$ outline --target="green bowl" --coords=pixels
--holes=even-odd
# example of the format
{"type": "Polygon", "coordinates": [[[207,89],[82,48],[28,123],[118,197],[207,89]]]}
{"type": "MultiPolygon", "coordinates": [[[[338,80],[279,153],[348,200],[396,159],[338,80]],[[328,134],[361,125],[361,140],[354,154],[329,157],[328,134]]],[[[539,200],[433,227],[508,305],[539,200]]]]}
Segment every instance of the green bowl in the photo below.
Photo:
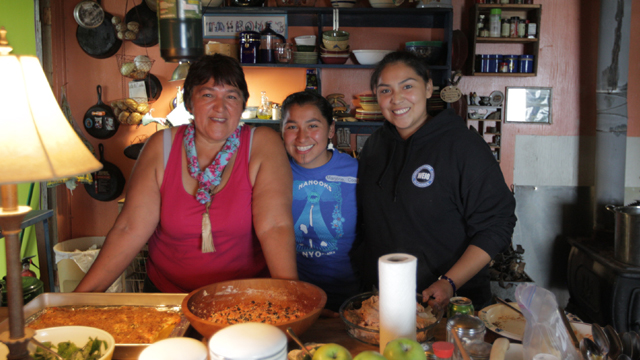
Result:
{"type": "Polygon", "coordinates": [[[349,33],[345,31],[339,30],[331,30],[329,31],[324,31],[322,35],[323,39],[332,40],[338,40],[336,41],[343,40],[348,40],[349,38],[349,33]]]}
{"type": "Polygon", "coordinates": [[[298,52],[315,52],[316,45],[296,45],[296,48],[298,52]]]}

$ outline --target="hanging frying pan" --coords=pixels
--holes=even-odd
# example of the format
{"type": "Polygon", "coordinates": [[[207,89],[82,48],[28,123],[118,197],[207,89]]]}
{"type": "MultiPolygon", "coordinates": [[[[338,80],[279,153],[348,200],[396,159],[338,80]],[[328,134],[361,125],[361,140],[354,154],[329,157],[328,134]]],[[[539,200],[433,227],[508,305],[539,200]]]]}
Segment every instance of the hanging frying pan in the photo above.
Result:
{"type": "Polygon", "coordinates": [[[79,2],[74,9],[74,17],[79,26],[86,28],[91,29],[98,27],[104,20],[105,13],[100,4],[100,0],[96,1],[90,0],[85,0],[79,2]]]}
{"type": "Polygon", "coordinates": [[[111,107],[103,103],[101,99],[102,95],[102,89],[101,85],[97,85],[97,90],[98,102],[87,110],[83,118],[84,129],[92,136],[99,139],[106,139],[111,137],[118,131],[119,123],[111,107]]]}
{"type": "Polygon", "coordinates": [[[100,161],[104,167],[93,174],[94,182],[91,184],[83,184],[88,194],[93,198],[100,201],[111,201],[117,199],[123,192],[125,184],[125,179],[122,173],[118,167],[104,159],[104,147],[102,143],[99,144],[100,161]]]}
{"type": "Polygon", "coordinates": [[[143,81],[145,86],[147,98],[149,103],[154,102],[159,98],[163,89],[160,80],[153,74],[149,73],[145,79],[139,80],[132,80],[132,82],[143,81]]]}
{"type": "Polygon", "coordinates": [[[142,47],[151,47],[158,44],[158,19],[155,11],[151,10],[144,0],[141,4],[134,7],[129,11],[127,13],[125,17],[125,22],[128,23],[132,21],[138,22],[140,26],[140,29],[137,35],[136,39],[132,40],[133,43],[142,47]]]}
{"type": "Polygon", "coordinates": [[[90,29],[78,26],[76,33],[76,37],[80,46],[85,53],[94,58],[103,59],[113,56],[119,49],[121,47],[122,41],[117,37],[115,28],[111,20],[113,16],[105,11],[104,20],[98,27],[90,29]]]}

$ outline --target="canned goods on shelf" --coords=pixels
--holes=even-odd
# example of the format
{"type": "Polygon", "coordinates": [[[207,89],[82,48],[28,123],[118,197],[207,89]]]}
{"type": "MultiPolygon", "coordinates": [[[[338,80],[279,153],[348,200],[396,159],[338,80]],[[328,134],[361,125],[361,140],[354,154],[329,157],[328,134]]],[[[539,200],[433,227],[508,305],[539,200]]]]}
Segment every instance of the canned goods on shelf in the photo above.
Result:
{"type": "Polygon", "coordinates": [[[503,60],[503,61],[507,63],[508,67],[508,73],[515,73],[519,72],[519,55],[504,55],[503,60]]]}
{"type": "Polygon", "coordinates": [[[533,73],[533,65],[534,55],[520,55],[519,58],[519,62],[518,71],[521,73],[533,73]]]}

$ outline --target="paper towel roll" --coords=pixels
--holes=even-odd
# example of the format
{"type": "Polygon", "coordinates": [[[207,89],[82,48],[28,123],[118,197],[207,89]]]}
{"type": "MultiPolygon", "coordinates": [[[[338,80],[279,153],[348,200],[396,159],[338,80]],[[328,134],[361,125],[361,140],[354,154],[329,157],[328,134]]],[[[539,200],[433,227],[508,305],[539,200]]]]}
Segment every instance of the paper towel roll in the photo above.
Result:
{"type": "Polygon", "coordinates": [[[386,255],[379,258],[378,268],[379,274],[379,297],[380,333],[380,353],[383,353],[385,347],[388,342],[400,337],[416,340],[416,284],[417,258],[408,254],[396,253],[386,255]]]}

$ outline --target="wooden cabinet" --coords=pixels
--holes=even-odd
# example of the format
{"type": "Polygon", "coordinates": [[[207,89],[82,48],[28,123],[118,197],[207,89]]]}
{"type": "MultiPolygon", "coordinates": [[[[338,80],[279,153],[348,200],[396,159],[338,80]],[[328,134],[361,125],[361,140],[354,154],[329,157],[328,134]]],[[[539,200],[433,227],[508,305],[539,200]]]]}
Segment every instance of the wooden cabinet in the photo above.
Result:
{"type": "Polygon", "coordinates": [[[541,18],[542,6],[539,4],[529,4],[525,5],[517,4],[475,4],[471,15],[472,23],[472,33],[470,45],[469,74],[476,76],[499,76],[528,77],[537,76],[537,72],[539,56],[539,48],[541,28],[541,18]],[[535,23],[536,29],[535,37],[480,37],[477,32],[480,15],[484,15],[486,27],[489,23],[490,14],[492,9],[501,9],[501,19],[510,19],[513,17],[517,17],[522,20],[527,20],[531,23],[535,23]],[[533,55],[533,72],[529,73],[513,72],[498,72],[487,72],[481,71],[480,59],[478,59],[478,55],[490,55],[488,54],[511,55],[533,55]]]}
{"type": "Polygon", "coordinates": [[[467,121],[467,125],[478,132],[488,144],[497,161],[500,162],[501,154],[502,119],[504,110],[502,105],[494,106],[468,105],[467,121]]]}

